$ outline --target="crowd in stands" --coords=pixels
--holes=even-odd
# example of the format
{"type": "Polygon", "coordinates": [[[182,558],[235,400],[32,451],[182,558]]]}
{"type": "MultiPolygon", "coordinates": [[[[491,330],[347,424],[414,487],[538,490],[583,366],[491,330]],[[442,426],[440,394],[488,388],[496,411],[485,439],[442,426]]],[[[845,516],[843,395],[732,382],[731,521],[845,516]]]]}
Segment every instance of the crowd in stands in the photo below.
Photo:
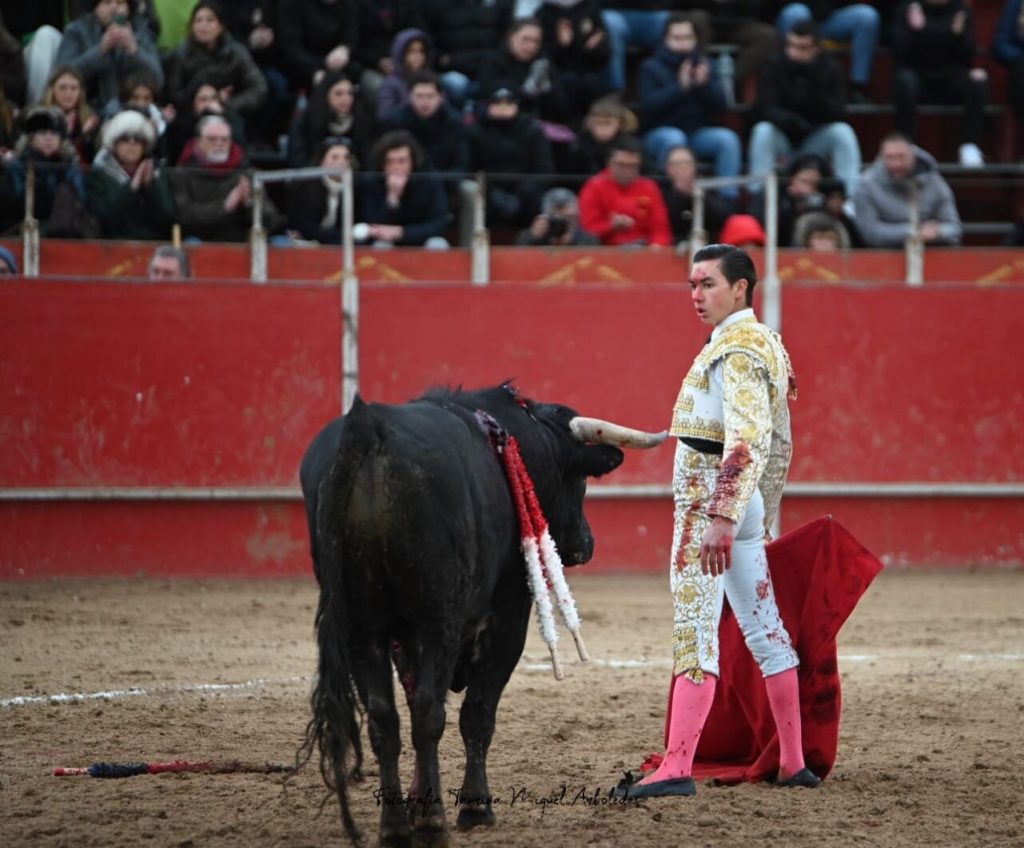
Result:
{"type": "MultiPolygon", "coordinates": [[[[778,244],[824,250],[903,246],[911,224],[911,197],[917,198],[920,239],[927,244],[958,245],[963,235],[955,199],[933,156],[914,142],[919,104],[962,107],[959,165],[980,167],[990,79],[977,60],[983,50],[1008,69],[1009,107],[1024,121],[1024,0],[1007,0],[992,45],[978,43],[970,0],[904,0],[871,4],[818,0],[202,0],[40,0],[4,5],[0,25],[0,235],[17,235],[26,214],[26,193],[43,236],[168,241],[175,223],[186,241],[245,241],[254,220],[253,167],[314,166],[352,171],[357,241],[366,245],[446,247],[454,240],[467,244],[475,174],[483,173],[486,220],[521,245],[681,246],[692,238],[697,174],[726,178],[777,171],[778,175],[778,244]],[[879,42],[892,48],[895,130],[868,152],[847,119],[849,106],[867,101],[879,42]],[[835,56],[835,43],[846,44],[845,64],[835,56]]],[[[340,242],[344,183],[337,175],[293,182],[265,198],[261,222],[278,243],[340,242]]],[[[763,245],[767,211],[762,185],[726,181],[704,195],[703,227],[709,239],[763,245]]],[[[156,271],[184,257],[154,257],[156,271]]]]}

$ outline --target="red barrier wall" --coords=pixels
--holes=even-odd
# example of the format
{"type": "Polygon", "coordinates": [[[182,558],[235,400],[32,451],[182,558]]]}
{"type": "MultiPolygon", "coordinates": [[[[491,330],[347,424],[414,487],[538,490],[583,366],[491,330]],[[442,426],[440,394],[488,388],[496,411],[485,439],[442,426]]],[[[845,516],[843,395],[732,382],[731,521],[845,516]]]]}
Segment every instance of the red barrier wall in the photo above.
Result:
{"type": "MultiPolygon", "coordinates": [[[[319,285],[206,283],[147,285],[114,282],[14,281],[0,284],[0,486],[294,486],[299,459],[309,439],[338,408],[340,375],[339,290],[319,285]]],[[[784,334],[797,369],[802,394],[793,408],[797,448],[792,481],[1014,482],[1024,480],[1024,454],[1011,448],[1024,405],[1017,365],[1024,350],[1017,327],[1024,310],[1024,288],[847,286],[790,284],[785,287],[784,334]]],[[[362,294],[361,387],[368,400],[400,401],[438,383],[488,384],[513,376],[528,395],[566,402],[585,412],[651,429],[664,428],[682,374],[707,333],[690,313],[683,285],[487,286],[367,285],[362,294]]],[[[282,574],[308,570],[302,510],[295,502],[223,503],[6,503],[0,504],[0,577],[109,574],[282,574]]],[[[879,554],[896,563],[1021,565],[1024,561],[1024,508],[1019,500],[785,499],[784,527],[830,511],[879,554]]],[[[588,508],[598,545],[594,568],[662,568],[667,556],[672,511],[668,500],[591,501],[588,508]]],[[[632,454],[610,483],[668,483],[672,447],[632,454]]]]}

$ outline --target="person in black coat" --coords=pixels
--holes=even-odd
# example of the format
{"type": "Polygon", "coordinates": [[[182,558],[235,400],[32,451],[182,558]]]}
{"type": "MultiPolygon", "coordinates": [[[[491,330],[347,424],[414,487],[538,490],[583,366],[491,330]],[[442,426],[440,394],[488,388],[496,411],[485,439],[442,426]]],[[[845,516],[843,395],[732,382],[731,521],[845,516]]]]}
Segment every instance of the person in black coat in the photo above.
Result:
{"type": "Polygon", "coordinates": [[[478,80],[480,92],[485,96],[501,88],[508,88],[516,94],[520,111],[548,121],[559,123],[577,123],[585,112],[585,105],[581,111],[579,105],[570,103],[558,72],[549,59],[541,54],[542,28],[537,18],[526,18],[515,21],[511,26],[501,48],[493,51],[482,63],[478,80]]]}
{"type": "Polygon", "coordinates": [[[437,56],[436,67],[442,75],[442,81],[450,102],[459,108],[467,98],[476,97],[479,93],[476,85],[483,61],[502,41],[513,18],[515,0],[420,0],[427,29],[433,39],[437,56]]]}
{"type": "MultiPolygon", "coordinates": [[[[697,175],[697,161],[692,151],[686,146],[676,146],[667,151],[664,161],[664,170],[667,180],[661,183],[661,190],[668,214],[674,242],[678,245],[689,242],[693,223],[693,197],[697,175]]],[[[707,243],[718,243],[722,227],[733,210],[731,204],[717,191],[706,191],[704,195],[704,227],[707,243]]]]}
{"type": "MultiPolygon", "coordinates": [[[[323,244],[340,244],[343,213],[343,184],[341,180],[332,176],[313,180],[303,180],[291,184],[288,209],[289,227],[300,233],[303,238],[323,244]]],[[[307,164],[325,168],[350,169],[353,165],[351,143],[346,139],[330,138],[323,142],[314,161],[307,164]]]]}
{"type": "Polygon", "coordinates": [[[591,103],[611,90],[608,67],[611,54],[609,41],[598,0],[580,0],[570,6],[560,0],[546,0],[535,13],[543,29],[543,51],[552,61],[560,77],[569,102],[578,116],[584,114],[591,103]]]}
{"type": "Polygon", "coordinates": [[[846,110],[845,74],[838,61],[821,49],[814,23],[805,20],[794,24],[785,37],[785,47],[759,75],[755,111],[757,123],[753,126],[748,143],[748,172],[754,174],[764,174],[774,169],[776,156],[796,157],[806,153],[818,154],[830,163],[834,174],[843,181],[848,195],[852,196],[861,168],[861,154],[858,139],[852,127],[844,121],[846,110]]]}
{"type": "Polygon", "coordinates": [[[962,165],[976,167],[985,163],[979,145],[984,127],[984,111],[988,98],[988,77],[984,69],[972,67],[976,48],[973,11],[965,0],[913,0],[904,3],[896,13],[893,28],[893,49],[896,65],[893,83],[893,99],[899,131],[913,139],[918,103],[963,105],[959,157],[962,165]]]}
{"type": "Polygon", "coordinates": [[[359,79],[363,70],[353,55],[358,32],[358,10],[356,0],[287,0],[286,6],[281,8],[278,23],[278,42],[283,64],[294,89],[309,91],[325,72],[346,70],[354,81],[359,79]]]}
{"type": "Polygon", "coordinates": [[[298,111],[293,119],[289,135],[288,159],[291,167],[301,167],[309,163],[324,140],[329,137],[343,137],[351,139],[353,153],[358,162],[367,162],[375,131],[374,120],[361,99],[356,96],[356,86],[348,71],[327,72],[314,88],[305,108],[298,111]]]}
{"type": "Polygon", "coordinates": [[[410,103],[396,109],[384,126],[389,130],[401,129],[409,131],[423,147],[430,170],[440,175],[456,175],[465,173],[469,166],[468,132],[460,113],[446,103],[439,77],[432,72],[424,71],[414,76],[410,83],[410,103]]]}
{"type": "Polygon", "coordinates": [[[379,247],[402,246],[424,246],[435,249],[448,248],[448,243],[442,235],[447,225],[447,203],[443,187],[433,174],[426,170],[423,152],[415,138],[408,131],[396,130],[383,135],[374,147],[373,160],[378,172],[366,175],[360,182],[357,192],[359,222],[367,227],[365,235],[355,232],[357,240],[379,247]]]}
{"type": "Polygon", "coordinates": [[[470,161],[472,171],[484,171],[487,175],[487,216],[489,221],[521,227],[530,223],[539,210],[540,200],[546,186],[544,176],[553,173],[553,161],[550,146],[536,120],[520,112],[515,93],[508,89],[500,89],[492,94],[478,122],[470,130],[470,161]]]}

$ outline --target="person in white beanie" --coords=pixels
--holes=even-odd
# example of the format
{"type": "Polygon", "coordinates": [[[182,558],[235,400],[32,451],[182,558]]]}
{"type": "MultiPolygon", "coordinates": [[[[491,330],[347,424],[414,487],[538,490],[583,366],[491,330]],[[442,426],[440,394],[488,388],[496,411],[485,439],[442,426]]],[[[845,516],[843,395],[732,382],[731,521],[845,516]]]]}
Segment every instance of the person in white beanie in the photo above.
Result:
{"type": "Polygon", "coordinates": [[[127,109],[113,116],[104,126],[102,133],[102,148],[95,158],[87,180],[87,206],[100,222],[103,237],[132,240],[165,240],[169,238],[175,214],[174,195],[167,173],[155,163],[151,155],[156,139],[154,127],[148,117],[133,109],[127,109]]]}

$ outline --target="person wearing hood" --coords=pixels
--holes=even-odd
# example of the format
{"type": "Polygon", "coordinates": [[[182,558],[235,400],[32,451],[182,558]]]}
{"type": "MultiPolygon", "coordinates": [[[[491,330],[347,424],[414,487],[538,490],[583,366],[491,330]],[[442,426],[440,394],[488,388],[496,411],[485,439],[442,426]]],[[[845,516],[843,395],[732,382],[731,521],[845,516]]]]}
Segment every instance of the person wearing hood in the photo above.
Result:
{"type": "Polygon", "coordinates": [[[376,102],[378,89],[381,83],[396,67],[391,53],[395,37],[404,30],[413,29],[425,30],[425,19],[418,0],[356,0],[357,29],[353,45],[353,55],[356,62],[363,68],[360,85],[364,95],[371,98],[371,105],[376,102]]]}
{"type": "MultiPolygon", "coordinates": [[[[674,12],[666,23],[663,41],[653,56],[642,63],[639,84],[641,125],[645,132],[644,141],[646,153],[655,168],[662,168],[667,150],[681,145],[689,147],[698,158],[713,160],[715,176],[730,177],[740,174],[741,146],[738,135],[728,128],[711,125],[714,118],[726,108],[725,92],[708,57],[702,51],[696,26],[688,14],[674,12]]],[[[735,196],[735,188],[724,196],[735,196]]]]}
{"type": "Polygon", "coordinates": [[[848,195],[853,193],[861,167],[861,154],[856,133],[844,120],[846,109],[846,94],[844,73],[837,60],[821,49],[814,23],[805,19],[794,24],[786,35],[784,49],[763,71],[759,78],[754,110],[757,121],[752,128],[748,144],[748,169],[751,174],[766,174],[774,169],[776,159],[794,157],[810,153],[820,156],[830,163],[835,176],[844,182],[848,195]]]}
{"type": "Polygon", "coordinates": [[[214,0],[200,0],[192,10],[188,37],[167,57],[167,94],[180,110],[187,107],[189,94],[195,81],[200,78],[211,80],[220,92],[225,105],[229,106],[247,120],[251,120],[259,112],[267,96],[267,83],[246,47],[235,40],[227,30],[220,5],[214,0]]]}
{"type": "Polygon", "coordinates": [[[131,74],[145,71],[154,77],[158,84],[163,84],[164,76],[156,46],[146,17],[135,14],[135,3],[124,0],[94,0],[91,10],[77,18],[65,29],[56,57],[56,65],[72,65],[80,71],[85,79],[87,96],[94,109],[100,111],[109,100],[117,97],[125,78],[131,74]]]}
{"type": "MultiPolygon", "coordinates": [[[[246,159],[243,149],[233,141],[230,123],[221,115],[205,115],[196,124],[196,137],[186,146],[173,177],[175,201],[184,236],[205,241],[243,242],[247,240],[252,223],[253,191],[251,182],[245,171],[246,159]]],[[[283,226],[284,218],[267,196],[264,201],[263,225],[270,234],[283,226]]]]}
{"type": "Polygon", "coordinates": [[[492,93],[477,123],[470,128],[470,171],[484,171],[487,175],[487,217],[489,222],[518,227],[528,226],[540,209],[540,201],[546,186],[545,177],[555,171],[551,147],[538,122],[532,116],[521,113],[516,93],[506,87],[492,93]]]}
{"type": "Polygon", "coordinates": [[[173,192],[167,172],[156,165],[151,155],[156,141],[156,134],[151,121],[135,109],[127,109],[117,114],[104,125],[102,136],[102,148],[96,156],[86,180],[87,206],[100,222],[103,237],[130,240],[163,240],[169,237],[175,213],[173,192]]]}
{"type": "Polygon", "coordinates": [[[67,186],[78,203],[83,203],[85,198],[84,180],[78,165],[78,154],[68,139],[66,125],[61,111],[55,107],[36,106],[27,111],[22,126],[23,133],[16,146],[16,157],[7,160],[6,166],[9,188],[0,193],[9,195],[21,215],[24,208],[29,164],[34,164],[35,173],[34,217],[41,222],[42,235],[52,234],[49,220],[62,187],[67,186]]]}
{"type": "Polygon", "coordinates": [[[406,29],[396,35],[391,48],[391,71],[381,83],[377,92],[377,121],[385,121],[396,109],[407,104],[409,100],[410,82],[415,75],[431,67],[433,59],[432,41],[427,33],[419,29],[406,29]]]}
{"type": "Polygon", "coordinates": [[[856,224],[862,238],[868,247],[883,248],[902,248],[911,232],[911,202],[915,192],[918,204],[919,236],[926,245],[958,245],[962,237],[962,225],[951,188],[939,173],[935,159],[925,151],[911,143],[905,135],[894,131],[883,139],[877,159],[861,176],[853,196],[856,224]]]}

